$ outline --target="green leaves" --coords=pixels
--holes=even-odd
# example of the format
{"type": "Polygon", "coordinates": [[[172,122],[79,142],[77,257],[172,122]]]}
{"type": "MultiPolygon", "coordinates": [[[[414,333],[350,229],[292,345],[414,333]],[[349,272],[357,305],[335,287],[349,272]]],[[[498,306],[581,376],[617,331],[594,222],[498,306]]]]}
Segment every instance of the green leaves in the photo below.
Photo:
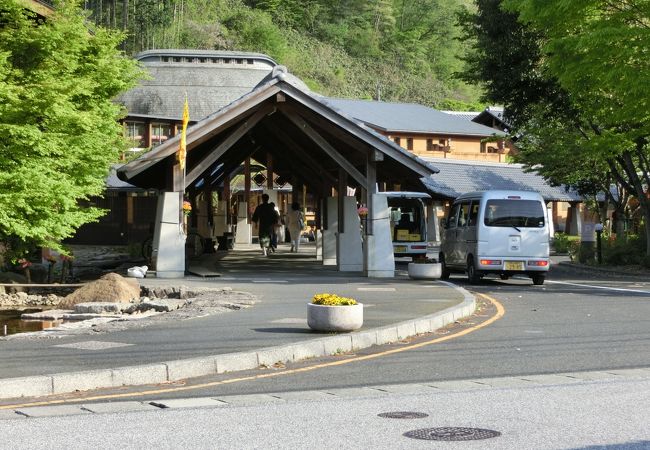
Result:
{"type": "Polygon", "coordinates": [[[122,129],[118,121],[121,109],[111,101],[113,97],[136,82],[140,73],[134,61],[123,57],[116,47],[122,35],[100,29],[88,30],[81,11],[73,1],[59,5],[57,12],[42,23],[36,25],[35,18],[10,0],[1,14],[0,20],[11,25],[0,29],[0,133],[3,137],[0,144],[0,240],[18,240],[58,248],[62,239],[71,236],[80,225],[97,219],[103,213],[97,209],[83,207],[80,202],[92,196],[101,195],[110,164],[116,161],[122,138],[122,129]]]}

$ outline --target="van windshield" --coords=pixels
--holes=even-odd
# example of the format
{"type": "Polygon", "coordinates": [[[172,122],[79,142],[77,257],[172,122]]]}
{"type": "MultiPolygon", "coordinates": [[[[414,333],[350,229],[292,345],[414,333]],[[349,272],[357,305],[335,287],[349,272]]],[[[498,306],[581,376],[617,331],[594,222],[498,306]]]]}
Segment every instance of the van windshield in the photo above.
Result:
{"type": "Polygon", "coordinates": [[[532,227],[539,228],[545,225],[544,213],[541,201],[531,200],[497,199],[492,199],[487,201],[485,211],[484,222],[486,226],[499,227],[532,227]]]}

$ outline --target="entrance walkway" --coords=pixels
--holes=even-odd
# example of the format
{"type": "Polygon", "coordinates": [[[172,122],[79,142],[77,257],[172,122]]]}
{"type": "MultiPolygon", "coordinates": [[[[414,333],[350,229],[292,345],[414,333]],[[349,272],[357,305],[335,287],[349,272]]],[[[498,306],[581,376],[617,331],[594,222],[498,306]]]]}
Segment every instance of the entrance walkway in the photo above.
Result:
{"type": "Polygon", "coordinates": [[[190,261],[188,270],[198,275],[214,276],[219,275],[227,279],[234,277],[257,277],[263,275],[288,275],[292,277],[311,276],[316,274],[320,277],[327,276],[362,276],[362,272],[338,272],[337,266],[323,266],[321,261],[316,260],[315,242],[302,243],[298,253],[290,252],[290,243],[279,244],[277,251],[265,257],[258,244],[236,244],[233,250],[216,252],[211,254],[205,254],[190,261]]]}

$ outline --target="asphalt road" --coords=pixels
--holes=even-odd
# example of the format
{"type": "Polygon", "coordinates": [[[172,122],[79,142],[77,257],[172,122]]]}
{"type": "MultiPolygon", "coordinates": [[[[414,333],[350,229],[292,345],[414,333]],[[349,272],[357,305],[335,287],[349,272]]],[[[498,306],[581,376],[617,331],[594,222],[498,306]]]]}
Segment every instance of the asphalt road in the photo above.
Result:
{"type": "MultiPolygon", "coordinates": [[[[505,310],[504,316],[484,328],[445,341],[410,349],[412,344],[445,336],[438,334],[373,350],[375,358],[358,360],[348,354],[295,365],[201,379],[176,386],[150,386],[145,389],[168,390],[141,395],[142,388],[123,388],[98,401],[86,400],[82,394],[67,404],[20,410],[33,418],[27,419],[12,411],[1,411],[0,419],[0,433],[6,436],[29,436],[28,440],[9,439],[12,448],[87,448],[100,445],[104,448],[325,448],[428,448],[640,450],[650,448],[647,418],[650,414],[650,280],[585,275],[555,268],[544,287],[533,286],[529,280],[487,280],[479,286],[469,286],[462,277],[453,277],[451,281],[497,300],[505,310]],[[439,427],[477,428],[497,431],[501,435],[476,442],[445,442],[411,439],[403,434],[416,430],[421,437],[439,427]],[[384,419],[377,414],[397,411],[418,412],[428,416],[417,419],[384,419]],[[331,365],[346,358],[354,360],[348,364],[331,365]],[[213,383],[197,389],[191,383],[213,383]],[[319,365],[312,370],[299,370],[319,365]]],[[[449,331],[449,335],[483,321],[488,310],[449,331]]]]}
{"type": "MultiPolygon", "coordinates": [[[[289,370],[320,364],[326,367],[281,376],[249,380],[169,393],[132,397],[140,401],[155,398],[197,397],[315,390],[484,378],[650,367],[650,281],[601,276],[597,279],[555,267],[545,286],[533,286],[528,279],[513,279],[505,281],[490,279],[477,286],[470,286],[462,276],[453,276],[451,281],[479,293],[486,294],[500,302],[505,309],[505,315],[490,326],[447,341],[342,365],[326,365],[337,357],[287,366],[289,370]]],[[[245,376],[255,376],[259,371],[202,378],[190,382],[198,384],[245,376]]],[[[373,348],[374,353],[386,350],[373,348]]],[[[283,367],[269,370],[283,371],[283,367]]],[[[478,317],[470,320],[480,321],[478,317]]]]}

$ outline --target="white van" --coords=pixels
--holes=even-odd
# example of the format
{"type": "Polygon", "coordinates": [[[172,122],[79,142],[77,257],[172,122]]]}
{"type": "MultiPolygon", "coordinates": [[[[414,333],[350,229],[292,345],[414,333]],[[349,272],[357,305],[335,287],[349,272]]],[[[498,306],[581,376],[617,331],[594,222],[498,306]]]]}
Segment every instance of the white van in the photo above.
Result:
{"type": "Polygon", "coordinates": [[[440,255],[443,278],[448,278],[451,271],[466,271],[471,284],[478,283],[485,274],[498,274],[503,280],[515,274],[524,274],[530,277],[535,285],[542,285],[550,265],[549,252],[549,229],[547,209],[544,201],[539,193],[528,191],[502,191],[493,190],[464,194],[457,198],[454,202],[444,226],[440,255]]]}
{"type": "Polygon", "coordinates": [[[379,193],[386,196],[389,209],[390,219],[390,227],[393,245],[394,256],[398,257],[407,256],[414,257],[427,255],[427,226],[424,201],[431,200],[430,195],[422,192],[392,191],[379,193]]]}

